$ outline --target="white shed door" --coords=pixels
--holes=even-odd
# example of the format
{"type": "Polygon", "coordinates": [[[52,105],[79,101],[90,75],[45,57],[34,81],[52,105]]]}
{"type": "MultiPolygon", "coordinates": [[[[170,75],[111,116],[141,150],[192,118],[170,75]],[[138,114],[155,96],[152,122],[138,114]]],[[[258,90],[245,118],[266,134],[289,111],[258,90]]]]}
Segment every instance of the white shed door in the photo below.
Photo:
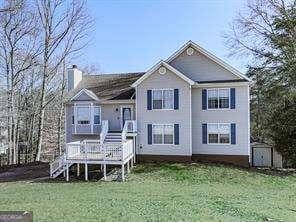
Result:
{"type": "Polygon", "coordinates": [[[271,166],[271,149],[269,148],[253,148],[253,166],[271,166]]]}

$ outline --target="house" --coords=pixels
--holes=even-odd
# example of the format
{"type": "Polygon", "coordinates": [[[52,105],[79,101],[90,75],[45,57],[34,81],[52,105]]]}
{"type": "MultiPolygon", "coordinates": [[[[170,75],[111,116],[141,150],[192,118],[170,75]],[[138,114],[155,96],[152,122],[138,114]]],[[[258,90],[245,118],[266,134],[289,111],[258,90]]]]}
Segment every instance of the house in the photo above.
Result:
{"type": "MultiPolygon", "coordinates": [[[[250,160],[250,145],[249,86],[250,80],[238,71],[190,40],[166,60],[162,60],[145,72],[121,74],[85,75],[74,65],[68,72],[68,85],[69,97],[66,104],[65,130],[67,147],[96,142],[98,148],[91,148],[91,152],[96,149],[102,160],[88,158],[86,162],[101,164],[105,167],[115,159],[105,160],[109,156],[113,156],[116,149],[123,153],[126,146],[132,153],[126,155],[128,162],[121,156],[116,158],[116,164],[122,165],[122,171],[124,171],[124,164],[136,161],[177,161],[208,160],[231,163],[243,166],[249,166],[250,160]]],[[[80,152],[86,153],[85,148],[78,148],[80,152]]],[[[71,164],[78,163],[76,158],[71,164]]]]}

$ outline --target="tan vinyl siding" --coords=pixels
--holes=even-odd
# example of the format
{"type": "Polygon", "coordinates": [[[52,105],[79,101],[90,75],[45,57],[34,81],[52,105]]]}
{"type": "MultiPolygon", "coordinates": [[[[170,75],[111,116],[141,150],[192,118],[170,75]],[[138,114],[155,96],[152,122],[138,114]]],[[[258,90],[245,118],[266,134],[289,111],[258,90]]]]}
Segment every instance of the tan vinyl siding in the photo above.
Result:
{"type": "Polygon", "coordinates": [[[186,49],[185,51],[172,61],[170,63],[172,66],[194,81],[204,81],[227,80],[233,80],[238,79],[240,78],[234,75],[230,72],[205,56],[195,51],[193,55],[189,56],[186,53],[186,49]]]}
{"type": "Polygon", "coordinates": [[[190,102],[190,85],[170,71],[168,69],[165,75],[160,75],[157,71],[151,75],[146,79],[136,88],[137,118],[138,135],[137,154],[156,155],[191,155],[190,126],[190,111],[191,107],[190,102]],[[147,110],[147,90],[158,89],[166,89],[164,88],[179,89],[179,110],[147,110]],[[155,124],[159,123],[166,124],[166,123],[179,124],[179,145],[148,145],[148,135],[147,124],[155,124]]]}
{"type": "Polygon", "coordinates": [[[193,154],[210,154],[233,155],[249,155],[250,152],[249,147],[248,122],[248,86],[240,86],[236,87],[231,87],[236,89],[236,109],[218,110],[202,110],[202,88],[196,88],[192,89],[192,122],[193,154]],[[202,123],[236,123],[236,145],[229,144],[231,145],[218,145],[202,144],[202,123]]]}

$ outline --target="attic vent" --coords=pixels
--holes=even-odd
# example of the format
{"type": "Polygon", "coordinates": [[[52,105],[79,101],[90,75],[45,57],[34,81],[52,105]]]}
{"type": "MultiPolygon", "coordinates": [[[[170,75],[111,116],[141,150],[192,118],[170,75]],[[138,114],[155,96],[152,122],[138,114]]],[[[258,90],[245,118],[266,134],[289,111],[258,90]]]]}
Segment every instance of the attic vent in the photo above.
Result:
{"type": "Polygon", "coordinates": [[[193,55],[194,51],[194,49],[190,47],[186,50],[187,55],[189,55],[189,56],[193,55]]]}
{"type": "Polygon", "coordinates": [[[166,68],[164,67],[160,67],[158,71],[160,73],[158,74],[164,75],[166,72],[166,68]]]}

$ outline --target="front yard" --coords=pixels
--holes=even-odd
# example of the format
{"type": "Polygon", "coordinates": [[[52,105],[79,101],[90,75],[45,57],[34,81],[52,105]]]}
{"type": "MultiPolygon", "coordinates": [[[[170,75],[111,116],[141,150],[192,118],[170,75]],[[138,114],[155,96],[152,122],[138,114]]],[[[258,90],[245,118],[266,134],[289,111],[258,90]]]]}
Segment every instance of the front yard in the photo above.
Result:
{"type": "Polygon", "coordinates": [[[0,210],[28,210],[33,211],[35,221],[171,221],[296,221],[296,175],[273,175],[219,165],[194,164],[190,165],[173,164],[175,165],[164,164],[159,166],[153,165],[138,165],[129,176],[126,182],[105,182],[97,181],[87,182],[81,181],[77,182],[12,182],[0,183],[0,210]]]}

